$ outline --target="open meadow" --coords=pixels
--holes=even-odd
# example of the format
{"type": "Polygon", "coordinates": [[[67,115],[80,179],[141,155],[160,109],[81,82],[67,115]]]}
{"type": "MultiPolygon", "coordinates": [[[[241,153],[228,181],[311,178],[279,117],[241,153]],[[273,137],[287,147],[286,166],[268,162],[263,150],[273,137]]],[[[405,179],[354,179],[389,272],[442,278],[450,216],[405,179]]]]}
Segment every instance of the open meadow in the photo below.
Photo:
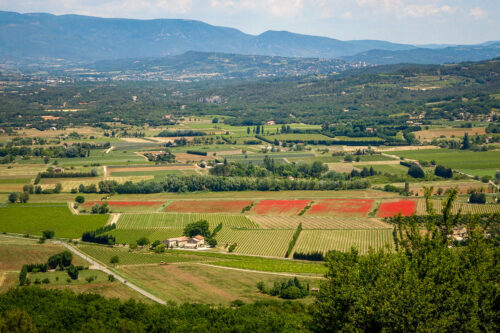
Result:
{"type": "Polygon", "coordinates": [[[48,230],[54,231],[56,237],[65,238],[80,238],[83,232],[87,231],[94,230],[105,225],[109,215],[73,215],[70,211],[66,203],[57,204],[11,204],[4,207],[0,207],[0,231],[3,232],[41,236],[43,231],[48,230]]]}

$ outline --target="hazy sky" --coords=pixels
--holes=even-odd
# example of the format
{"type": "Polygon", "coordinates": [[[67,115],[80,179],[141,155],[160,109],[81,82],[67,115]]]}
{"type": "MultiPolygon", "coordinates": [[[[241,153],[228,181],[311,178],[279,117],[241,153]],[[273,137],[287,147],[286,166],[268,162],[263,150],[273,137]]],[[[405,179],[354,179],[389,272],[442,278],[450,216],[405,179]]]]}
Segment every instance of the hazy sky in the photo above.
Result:
{"type": "Polygon", "coordinates": [[[144,19],[159,18],[181,18],[201,20],[210,24],[234,27],[251,34],[258,34],[268,30],[287,30],[292,32],[325,36],[344,40],[357,39],[376,39],[415,44],[434,43],[475,43],[493,40],[500,40],[500,0],[0,0],[0,10],[25,12],[47,12],[55,14],[66,14],[70,13],[106,17],[119,17],[144,19]]]}

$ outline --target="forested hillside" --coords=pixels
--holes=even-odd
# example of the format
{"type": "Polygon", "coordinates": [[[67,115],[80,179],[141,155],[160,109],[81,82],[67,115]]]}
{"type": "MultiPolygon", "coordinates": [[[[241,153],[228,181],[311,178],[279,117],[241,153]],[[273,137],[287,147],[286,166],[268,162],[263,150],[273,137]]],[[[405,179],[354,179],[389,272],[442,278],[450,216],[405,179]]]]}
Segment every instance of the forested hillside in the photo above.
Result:
{"type": "Polygon", "coordinates": [[[188,83],[166,82],[120,82],[37,84],[17,85],[19,78],[10,78],[13,82],[0,93],[0,121],[4,127],[31,125],[42,128],[72,124],[98,124],[104,122],[120,122],[138,125],[147,123],[151,125],[171,124],[175,117],[198,115],[221,115],[230,117],[224,121],[231,124],[256,125],[272,120],[278,123],[302,122],[313,124],[337,123],[342,124],[363,121],[363,126],[400,125],[412,118],[425,118],[424,122],[434,119],[458,119],[467,120],[476,117],[488,117],[492,108],[500,108],[500,102],[495,96],[500,90],[500,59],[486,62],[436,66],[399,65],[348,71],[339,75],[311,76],[296,78],[263,79],[255,81],[217,81],[188,83]],[[41,121],[41,115],[57,115],[50,121],[41,121]],[[66,109],[73,112],[56,113],[52,111],[66,109]]]}

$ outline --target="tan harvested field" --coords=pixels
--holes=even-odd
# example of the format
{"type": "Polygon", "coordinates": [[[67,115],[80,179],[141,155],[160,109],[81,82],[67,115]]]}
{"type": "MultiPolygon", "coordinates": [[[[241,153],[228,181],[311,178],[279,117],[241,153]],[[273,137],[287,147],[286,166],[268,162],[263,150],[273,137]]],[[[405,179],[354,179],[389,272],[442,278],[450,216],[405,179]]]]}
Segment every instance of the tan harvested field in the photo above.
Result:
{"type": "Polygon", "coordinates": [[[390,225],[375,218],[340,217],[314,217],[292,216],[288,217],[280,216],[248,216],[255,222],[264,229],[296,229],[300,222],[302,224],[302,228],[305,229],[382,229],[391,228],[390,225]]]}
{"type": "Polygon", "coordinates": [[[179,162],[196,161],[201,161],[212,160],[216,158],[216,156],[213,156],[213,153],[208,153],[207,156],[203,156],[199,155],[184,153],[175,153],[176,160],[179,162]]]}
{"type": "Polygon", "coordinates": [[[374,150],[378,152],[393,152],[398,151],[417,150],[440,149],[439,148],[441,147],[430,145],[426,145],[422,146],[405,146],[385,147],[375,147],[374,150]]]}
{"type": "Polygon", "coordinates": [[[52,130],[40,131],[36,129],[30,128],[26,128],[18,132],[26,137],[56,137],[68,134],[72,132],[76,132],[81,135],[86,135],[101,136],[102,132],[95,128],[89,127],[80,127],[76,128],[67,128],[64,130],[52,130]]]}
{"type": "Polygon", "coordinates": [[[72,178],[42,178],[39,184],[43,187],[45,186],[43,185],[53,185],[59,183],[84,183],[89,184],[93,183],[97,184],[98,182],[102,180],[102,177],[85,177],[77,178],[79,177],[76,177],[72,178]]]}
{"type": "Polygon", "coordinates": [[[6,193],[9,192],[18,191],[22,191],[23,187],[23,184],[7,184],[3,183],[5,184],[0,184],[0,192],[6,193]]]}
{"type": "MultiPolygon", "coordinates": [[[[70,290],[76,293],[89,293],[98,294],[108,298],[117,298],[123,301],[133,298],[135,300],[147,303],[153,303],[150,299],[145,297],[119,282],[110,282],[106,280],[107,276],[103,273],[99,271],[92,271],[85,271],[86,274],[97,276],[98,280],[91,283],[88,283],[83,276],[79,278],[79,280],[69,283],[65,282],[66,278],[62,272],[51,272],[37,275],[41,277],[47,277],[51,280],[51,284],[43,284],[39,286],[46,289],[70,290]],[[56,283],[54,275],[58,276],[59,279],[56,283]]],[[[18,272],[9,271],[5,272],[0,271],[0,292],[5,292],[12,288],[18,287],[18,272]]]]}
{"type": "Polygon", "coordinates": [[[47,285],[43,288],[51,289],[70,290],[76,293],[88,293],[97,294],[103,296],[107,298],[117,298],[123,301],[128,300],[132,298],[138,301],[146,303],[155,303],[151,300],[143,296],[137,292],[119,282],[104,282],[98,282],[77,284],[55,285],[47,285]]]}
{"type": "Polygon", "coordinates": [[[119,139],[126,142],[135,143],[152,143],[149,140],[145,140],[141,138],[121,138],[119,139]]]}
{"type": "MultiPolygon", "coordinates": [[[[232,300],[240,299],[246,302],[250,302],[262,299],[270,299],[270,297],[260,293],[256,287],[257,282],[262,281],[270,285],[275,281],[285,280],[287,276],[280,276],[267,273],[260,273],[248,271],[244,272],[226,268],[196,264],[170,264],[168,265],[146,266],[126,266],[119,269],[128,280],[137,284],[160,298],[180,303],[185,302],[196,302],[208,304],[229,304],[232,300]]],[[[318,279],[300,278],[316,287],[319,283],[318,279]]]]}
{"type": "Polygon", "coordinates": [[[414,132],[416,137],[422,140],[431,140],[435,138],[439,138],[440,136],[444,136],[448,138],[452,136],[459,137],[463,137],[466,132],[470,135],[474,135],[479,134],[479,135],[486,134],[485,128],[442,128],[440,129],[432,129],[414,132]]]}
{"type": "Polygon", "coordinates": [[[41,116],[43,120],[44,119],[46,121],[51,120],[55,120],[60,119],[60,117],[54,116],[41,116]]]}
{"type": "Polygon", "coordinates": [[[111,174],[115,172],[124,172],[145,171],[151,171],[172,170],[178,170],[197,169],[197,167],[193,165],[177,165],[175,166],[152,166],[130,167],[115,167],[111,168],[109,167],[107,168],[108,174],[111,173],[111,174]]]}
{"type": "Polygon", "coordinates": [[[355,165],[368,165],[366,164],[373,165],[400,165],[400,160],[389,160],[385,161],[368,161],[352,162],[354,166],[355,165]]]}
{"type": "Polygon", "coordinates": [[[326,163],[328,167],[329,170],[334,171],[340,173],[349,173],[354,169],[358,171],[362,171],[360,169],[356,167],[351,163],[344,163],[340,162],[342,163],[326,163]]]}
{"type": "MultiPolygon", "coordinates": [[[[217,151],[216,154],[220,156],[227,155],[234,155],[243,154],[241,149],[237,149],[239,150],[233,150],[221,151],[217,151]]],[[[251,152],[246,152],[249,153],[253,153],[251,152]]],[[[209,155],[211,154],[210,152],[209,155]]]]}
{"type": "MultiPolygon", "coordinates": [[[[38,244],[36,240],[31,239],[13,238],[0,235],[0,271],[20,270],[24,264],[46,262],[51,255],[59,253],[65,250],[65,248],[61,246],[48,243],[44,244],[38,244]]],[[[88,265],[88,263],[78,257],[74,257],[73,261],[75,265],[88,265]]]]}
{"type": "Polygon", "coordinates": [[[441,88],[437,86],[429,86],[417,85],[419,86],[403,87],[403,88],[408,90],[417,91],[425,91],[439,89],[441,88]]]}
{"type": "Polygon", "coordinates": [[[183,138],[187,141],[192,141],[195,139],[192,137],[149,137],[146,139],[154,140],[152,141],[163,143],[174,142],[175,140],[179,140],[183,138]]]}
{"type": "Polygon", "coordinates": [[[10,176],[20,178],[36,176],[37,173],[43,171],[48,167],[44,164],[14,164],[12,165],[0,165],[0,176],[3,178],[12,177],[10,176]]]}

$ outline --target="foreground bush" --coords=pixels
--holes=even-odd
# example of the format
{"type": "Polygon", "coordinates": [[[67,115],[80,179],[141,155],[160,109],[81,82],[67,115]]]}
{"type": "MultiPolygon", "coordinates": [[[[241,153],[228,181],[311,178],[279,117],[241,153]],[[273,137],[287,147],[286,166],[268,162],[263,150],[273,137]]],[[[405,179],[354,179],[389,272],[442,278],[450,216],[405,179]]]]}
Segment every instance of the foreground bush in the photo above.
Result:
{"type": "Polygon", "coordinates": [[[116,299],[106,299],[102,296],[91,294],[75,294],[69,291],[46,290],[35,287],[25,287],[0,294],[0,332],[33,332],[37,330],[41,332],[63,332],[74,331],[97,332],[187,332],[193,330],[207,332],[297,332],[305,330],[305,323],[310,319],[304,305],[297,303],[265,301],[233,308],[194,304],[172,305],[167,306],[138,303],[133,300],[122,302],[116,299]]]}

